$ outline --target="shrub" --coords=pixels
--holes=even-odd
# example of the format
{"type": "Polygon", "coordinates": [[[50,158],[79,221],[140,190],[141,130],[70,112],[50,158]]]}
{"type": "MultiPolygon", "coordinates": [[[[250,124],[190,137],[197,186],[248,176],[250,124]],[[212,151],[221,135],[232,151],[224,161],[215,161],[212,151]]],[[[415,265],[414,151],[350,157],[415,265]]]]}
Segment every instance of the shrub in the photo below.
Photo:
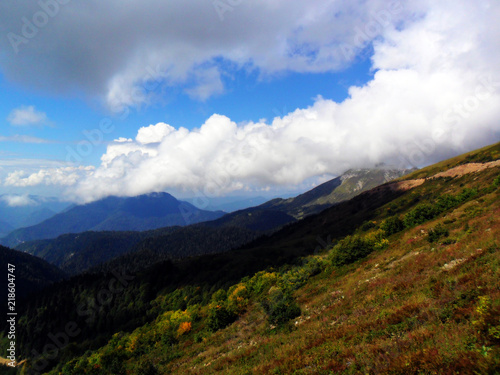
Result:
{"type": "Polygon", "coordinates": [[[493,186],[497,188],[500,186],[500,174],[498,177],[497,176],[493,182],[493,186]]]}
{"type": "Polygon", "coordinates": [[[248,287],[252,292],[252,293],[256,295],[260,295],[263,293],[268,291],[270,287],[276,284],[278,280],[278,275],[274,272],[261,271],[257,273],[246,283],[248,287]]]}
{"type": "Polygon", "coordinates": [[[230,311],[227,307],[226,303],[220,302],[218,303],[212,302],[209,307],[207,321],[207,326],[210,330],[214,332],[220,329],[224,328],[235,321],[237,317],[237,315],[230,311]]]}
{"type": "Polygon", "coordinates": [[[361,231],[365,232],[371,229],[376,227],[376,223],[372,221],[367,221],[362,224],[360,228],[361,231]]]}
{"type": "Polygon", "coordinates": [[[198,332],[195,334],[194,335],[193,340],[194,338],[194,342],[199,343],[203,342],[205,338],[205,332],[201,331],[203,332],[198,332]]]}
{"type": "Polygon", "coordinates": [[[457,196],[459,204],[460,203],[462,203],[471,198],[477,195],[478,193],[477,189],[474,189],[464,188],[461,193],[457,196]]]}
{"type": "Polygon", "coordinates": [[[304,285],[307,281],[310,275],[305,268],[296,268],[289,271],[282,275],[281,279],[278,283],[279,287],[284,291],[292,291],[297,289],[304,285]]]}
{"type": "Polygon", "coordinates": [[[365,239],[374,250],[380,250],[384,249],[389,245],[389,241],[385,238],[386,234],[382,229],[369,233],[365,238],[365,239]]]}
{"type": "Polygon", "coordinates": [[[341,240],[332,250],[330,257],[331,261],[334,266],[341,266],[353,263],[359,259],[364,258],[374,250],[373,245],[367,240],[360,236],[356,235],[351,235],[353,236],[348,236],[341,240]]]}
{"type": "Polygon", "coordinates": [[[458,198],[454,196],[446,194],[446,195],[439,196],[436,203],[438,210],[442,212],[451,208],[454,207],[460,203],[458,198]]]}
{"type": "Polygon", "coordinates": [[[177,333],[178,336],[181,336],[186,333],[190,332],[192,327],[192,323],[190,322],[182,322],[179,326],[177,333]]]}
{"type": "Polygon", "coordinates": [[[106,350],[101,356],[100,360],[103,370],[109,373],[116,375],[125,375],[126,371],[124,365],[125,362],[128,358],[123,350],[106,350]]]}
{"type": "Polygon", "coordinates": [[[301,312],[300,308],[290,293],[284,293],[281,289],[272,287],[268,297],[262,302],[262,306],[267,314],[269,323],[276,326],[282,326],[290,320],[298,316],[300,316],[301,312]]]}
{"type": "Polygon", "coordinates": [[[384,221],[381,225],[381,229],[385,232],[387,236],[397,233],[403,230],[404,230],[405,226],[403,221],[397,216],[392,216],[384,221]]]}
{"type": "Polygon", "coordinates": [[[406,214],[403,219],[405,227],[408,228],[421,224],[435,217],[439,214],[438,210],[433,206],[427,203],[423,203],[418,205],[413,209],[406,214]]]}
{"type": "Polygon", "coordinates": [[[221,289],[220,289],[213,293],[211,300],[214,302],[218,302],[225,301],[227,297],[227,294],[225,290],[221,289]]]}
{"type": "Polygon", "coordinates": [[[242,313],[246,308],[249,302],[249,293],[246,285],[240,283],[234,286],[229,290],[228,295],[228,309],[234,314],[238,315],[242,313]]]}
{"type": "Polygon", "coordinates": [[[144,361],[139,362],[136,369],[132,372],[132,374],[137,375],[155,375],[159,373],[157,369],[154,365],[154,364],[149,361],[144,360],[144,361]]]}
{"type": "Polygon", "coordinates": [[[324,270],[326,265],[323,259],[316,257],[309,257],[304,260],[304,262],[303,269],[307,272],[310,277],[316,275],[320,273],[324,270]]]}
{"type": "Polygon", "coordinates": [[[473,321],[473,325],[477,327],[478,331],[487,341],[491,341],[496,342],[500,341],[500,326],[498,317],[499,315],[498,307],[497,309],[493,309],[491,298],[488,296],[480,296],[476,310],[476,314],[478,319],[473,321]]]}
{"type": "Polygon", "coordinates": [[[445,228],[442,224],[438,224],[437,226],[430,230],[429,231],[427,240],[431,243],[433,243],[443,237],[447,237],[449,236],[449,232],[447,228],[445,228]]]}

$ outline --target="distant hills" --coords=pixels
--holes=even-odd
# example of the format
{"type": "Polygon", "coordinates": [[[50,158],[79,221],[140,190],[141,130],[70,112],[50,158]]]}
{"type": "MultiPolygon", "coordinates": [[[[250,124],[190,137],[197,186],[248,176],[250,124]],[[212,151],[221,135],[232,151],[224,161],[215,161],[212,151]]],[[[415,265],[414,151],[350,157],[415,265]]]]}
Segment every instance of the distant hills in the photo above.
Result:
{"type": "MultiPolygon", "coordinates": [[[[256,207],[252,207],[227,214],[217,219],[182,227],[182,222],[174,226],[140,232],[135,231],[113,232],[115,227],[139,230],[141,228],[121,225],[133,219],[134,223],[154,222],[152,218],[159,217],[162,213],[175,211],[177,205],[182,205],[181,215],[198,218],[207,217],[199,214],[186,204],[182,203],[166,193],[132,198],[110,198],[85,206],[75,207],[35,227],[37,231],[30,232],[39,234],[42,229],[49,233],[53,221],[66,222],[65,230],[72,232],[52,239],[25,241],[15,247],[20,250],[42,258],[70,274],[76,274],[96,267],[112,269],[125,264],[135,270],[143,269],[163,260],[225,252],[244,245],[264,234],[268,234],[307,215],[313,214],[380,184],[406,174],[405,170],[386,169],[352,170],[297,197],[288,199],[276,199],[256,207]],[[86,218],[86,228],[93,224],[91,231],[80,232],[81,226],[68,228],[68,223],[79,224],[81,220],[74,220],[68,215],[77,215],[75,219],[86,218]],[[92,223],[92,214],[99,224],[92,223]],[[105,221],[96,215],[106,216],[105,221]],[[144,221],[137,221],[142,217],[144,221]]],[[[18,233],[25,235],[25,229],[14,233],[7,238],[12,241],[14,235],[18,233]]]]}
{"type": "Polygon", "coordinates": [[[33,195],[26,195],[4,194],[0,196],[0,239],[12,231],[19,228],[35,225],[53,216],[57,213],[62,211],[69,206],[69,202],[63,202],[53,197],[45,197],[33,195]]]}
{"type": "Polygon", "coordinates": [[[214,219],[221,217],[225,213],[201,210],[186,202],[180,201],[166,193],[154,193],[131,198],[111,197],[87,204],[75,206],[48,219],[36,225],[15,230],[0,241],[4,245],[14,247],[23,242],[38,239],[50,239],[66,233],[78,233],[88,231],[141,231],[170,226],[183,226],[214,219]]]}
{"type": "Polygon", "coordinates": [[[6,235],[15,229],[14,227],[5,221],[0,219],[0,237],[1,237],[6,235]]]}
{"type": "Polygon", "coordinates": [[[199,197],[184,199],[191,203],[199,208],[214,211],[223,211],[229,213],[260,205],[268,201],[265,197],[259,196],[255,197],[233,196],[226,197],[213,197],[204,199],[199,199],[199,197]]]}
{"type": "Polygon", "coordinates": [[[18,245],[17,249],[41,258],[59,267],[69,274],[77,274],[98,266],[106,262],[110,262],[105,268],[112,269],[124,264],[137,269],[142,269],[163,260],[172,259],[180,259],[186,257],[225,252],[248,243],[263,234],[267,233],[296,220],[292,217],[279,211],[258,210],[250,213],[245,210],[226,215],[216,220],[206,222],[183,227],[175,226],[140,232],[117,232],[107,231],[97,232],[91,231],[74,234],[65,234],[53,239],[28,241],[18,245]]]}

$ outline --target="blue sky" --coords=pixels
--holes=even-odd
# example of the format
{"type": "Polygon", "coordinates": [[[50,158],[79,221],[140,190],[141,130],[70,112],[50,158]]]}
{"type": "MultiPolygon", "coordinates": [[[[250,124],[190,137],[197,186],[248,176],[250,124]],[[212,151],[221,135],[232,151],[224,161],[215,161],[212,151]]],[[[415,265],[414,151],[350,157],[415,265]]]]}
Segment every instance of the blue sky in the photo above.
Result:
{"type": "Polygon", "coordinates": [[[36,2],[22,1],[0,4],[0,193],[54,195],[77,202],[87,202],[110,195],[130,196],[156,191],[168,191],[182,197],[192,196],[255,195],[277,196],[305,190],[350,168],[371,167],[382,162],[400,167],[420,166],[499,140],[500,77],[498,72],[500,31],[497,23],[500,7],[494,0],[475,4],[467,0],[434,2],[405,0],[389,3],[377,0],[369,2],[279,1],[236,2],[199,0],[163,2],[152,0],[124,4],[117,1],[78,3],[54,0],[36,2]]]}
{"type": "MultiPolygon", "coordinates": [[[[214,113],[224,114],[236,122],[257,121],[264,118],[271,119],[277,116],[283,116],[298,108],[304,108],[312,104],[315,97],[320,96],[340,102],[348,96],[348,88],[354,85],[363,85],[373,77],[370,61],[366,56],[339,72],[329,73],[285,73],[260,81],[258,73],[241,70],[234,72],[234,76],[226,79],[224,92],[204,101],[191,99],[188,95],[174,88],[162,96],[157,102],[142,108],[130,108],[126,111],[115,114],[98,103],[76,97],[64,97],[60,95],[46,95],[43,91],[26,89],[8,81],[3,76],[0,82],[0,117],[2,121],[2,136],[7,137],[23,136],[37,138],[48,143],[2,142],[2,158],[19,159],[29,158],[36,159],[40,158],[64,162],[68,153],[67,147],[76,148],[79,142],[88,140],[84,132],[90,132],[99,125],[103,119],[110,119],[113,123],[111,132],[102,134],[104,139],[98,142],[98,138],[93,138],[93,151],[87,156],[81,156],[82,162],[97,165],[108,143],[119,137],[133,138],[140,127],[164,121],[175,127],[198,128],[214,113]],[[7,119],[14,109],[33,106],[37,112],[44,113],[48,120],[29,126],[14,126],[7,119]]],[[[153,86],[157,92],[163,88],[153,86]]]]}

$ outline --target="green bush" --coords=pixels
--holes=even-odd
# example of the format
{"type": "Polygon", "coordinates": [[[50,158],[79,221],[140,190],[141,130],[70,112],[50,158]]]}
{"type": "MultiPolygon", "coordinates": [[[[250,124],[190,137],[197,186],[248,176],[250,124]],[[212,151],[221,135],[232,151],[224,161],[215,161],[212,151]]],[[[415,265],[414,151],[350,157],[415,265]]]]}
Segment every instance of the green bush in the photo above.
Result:
{"type": "Polygon", "coordinates": [[[128,357],[124,351],[116,349],[117,350],[106,350],[101,356],[101,361],[102,369],[108,373],[116,375],[125,375],[126,373],[124,364],[128,357]]]}
{"type": "Polygon", "coordinates": [[[397,233],[403,230],[404,230],[405,226],[403,220],[402,220],[397,216],[393,216],[383,221],[381,225],[381,229],[385,232],[387,236],[397,233]]]}
{"type": "Polygon", "coordinates": [[[462,190],[462,192],[457,196],[458,200],[458,203],[462,203],[471,198],[477,195],[478,193],[477,189],[472,189],[466,188],[462,190]]]}
{"type": "Polygon", "coordinates": [[[500,174],[498,177],[497,176],[493,182],[493,186],[498,188],[500,185],[500,174]]]}
{"type": "Polygon", "coordinates": [[[447,194],[439,197],[438,198],[436,203],[437,209],[441,212],[442,212],[451,208],[454,207],[460,203],[458,198],[454,196],[447,194]]]}
{"type": "Polygon", "coordinates": [[[211,298],[212,302],[218,302],[225,301],[227,298],[227,293],[225,290],[221,289],[220,289],[213,293],[213,294],[211,298]]]}
{"type": "Polygon", "coordinates": [[[132,372],[132,374],[137,375],[155,375],[159,374],[158,370],[157,369],[154,365],[154,364],[149,361],[146,360],[142,360],[144,361],[139,362],[136,369],[132,372]]]}
{"type": "Polygon", "coordinates": [[[423,223],[436,217],[439,213],[436,207],[426,203],[423,203],[418,205],[413,209],[407,213],[404,217],[403,221],[406,228],[410,228],[423,223]]]}
{"type": "Polygon", "coordinates": [[[292,293],[284,293],[281,289],[273,287],[270,291],[268,296],[261,304],[267,315],[269,323],[276,326],[282,326],[290,320],[301,315],[301,310],[291,294],[292,293]]]}
{"type": "Polygon", "coordinates": [[[429,231],[427,240],[431,243],[433,243],[443,237],[448,237],[449,235],[449,231],[442,224],[438,224],[437,226],[430,230],[429,231]]]}
{"type": "Polygon", "coordinates": [[[410,228],[423,223],[434,218],[443,212],[457,206],[473,197],[477,195],[478,191],[475,189],[464,188],[461,193],[456,196],[448,195],[439,196],[435,205],[433,205],[426,203],[419,204],[405,215],[403,220],[406,228],[410,228]]]}
{"type": "Polygon", "coordinates": [[[376,227],[376,224],[372,221],[367,221],[362,224],[360,228],[361,231],[365,232],[371,229],[376,227]]]}
{"type": "Polygon", "coordinates": [[[341,266],[352,263],[360,259],[365,257],[369,254],[374,250],[373,246],[369,241],[362,237],[358,235],[351,235],[353,236],[348,236],[341,240],[332,250],[330,257],[331,261],[334,266],[341,266]]]}
{"type": "Polygon", "coordinates": [[[303,270],[304,268],[305,270],[309,276],[310,277],[314,276],[320,273],[324,270],[326,265],[323,259],[322,259],[315,257],[309,257],[304,260],[303,270]]]}
{"type": "Polygon", "coordinates": [[[207,322],[207,326],[210,330],[214,332],[220,329],[224,328],[235,321],[238,315],[230,311],[227,306],[225,302],[214,303],[210,304],[208,313],[207,322]]]}

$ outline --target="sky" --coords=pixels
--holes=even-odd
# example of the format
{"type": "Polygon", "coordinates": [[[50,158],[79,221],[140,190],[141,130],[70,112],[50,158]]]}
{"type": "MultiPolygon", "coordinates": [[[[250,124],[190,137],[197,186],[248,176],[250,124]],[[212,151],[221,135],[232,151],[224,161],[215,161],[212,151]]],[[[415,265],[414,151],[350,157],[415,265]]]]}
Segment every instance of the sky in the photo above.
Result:
{"type": "Polygon", "coordinates": [[[373,167],[382,163],[398,167],[420,167],[500,140],[500,3],[496,0],[385,1],[291,0],[157,0],[127,1],[22,0],[0,2],[0,194],[15,195],[38,194],[85,204],[110,195],[132,196],[165,190],[179,197],[256,196],[277,196],[303,191],[353,168],[373,167]]]}

